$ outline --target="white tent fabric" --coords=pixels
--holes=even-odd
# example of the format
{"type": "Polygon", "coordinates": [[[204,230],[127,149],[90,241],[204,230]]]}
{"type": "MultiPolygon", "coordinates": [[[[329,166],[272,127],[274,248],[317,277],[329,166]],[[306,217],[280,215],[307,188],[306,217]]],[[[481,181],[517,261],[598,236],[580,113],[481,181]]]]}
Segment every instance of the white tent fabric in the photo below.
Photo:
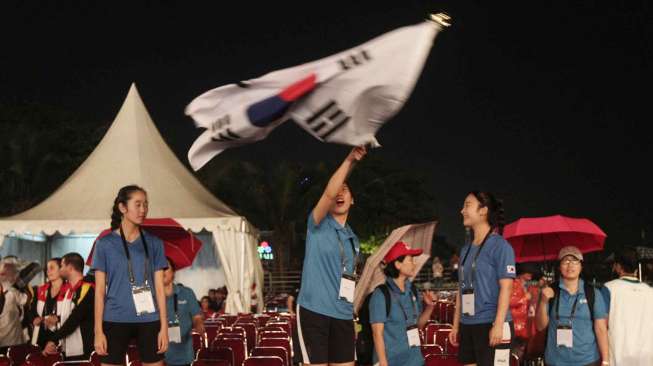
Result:
{"type": "Polygon", "coordinates": [[[262,267],[256,252],[258,232],[244,217],[240,216],[208,191],[177,158],[158,132],[134,84],[128,94],[113,123],[99,144],[82,165],[48,198],[36,206],[17,215],[0,219],[0,247],[5,236],[10,234],[41,233],[49,236],[58,232],[63,235],[90,233],[98,233],[110,226],[110,212],[113,201],[119,188],[129,184],[137,184],[147,189],[150,206],[148,218],[173,218],[185,228],[194,232],[205,230],[212,232],[215,240],[216,250],[222,262],[229,294],[226,311],[230,313],[249,311],[251,283],[257,284],[258,297],[262,299],[262,267]]]}

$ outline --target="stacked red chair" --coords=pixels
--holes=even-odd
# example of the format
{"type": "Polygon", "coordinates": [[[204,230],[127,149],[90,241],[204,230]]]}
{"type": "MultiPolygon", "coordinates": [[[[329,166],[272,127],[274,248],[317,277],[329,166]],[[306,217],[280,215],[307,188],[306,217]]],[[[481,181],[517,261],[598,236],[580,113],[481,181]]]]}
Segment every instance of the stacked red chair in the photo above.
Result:
{"type": "Polygon", "coordinates": [[[259,342],[258,346],[263,347],[283,347],[290,356],[291,360],[293,355],[290,341],[287,339],[273,339],[269,338],[267,339],[263,339],[259,342]]]}
{"type": "Polygon", "coordinates": [[[23,344],[25,345],[20,345],[8,347],[7,356],[10,360],[12,364],[18,366],[23,365],[28,354],[34,352],[38,352],[39,350],[38,348],[30,344],[23,344]]]}
{"type": "Polygon", "coordinates": [[[63,356],[59,353],[51,355],[45,355],[39,351],[30,353],[26,356],[25,361],[25,365],[30,366],[51,366],[58,362],[63,361],[63,356]]]}
{"type": "Polygon", "coordinates": [[[233,351],[234,365],[238,366],[242,365],[242,364],[247,357],[247,347],[245,339],[237,338],[222,338],[218,337],[211,345],[211,349],[215,349],[221,347],[225,348],[229,348],[233,351]]]}
{"type": "Polygon", "coordinates": [[[260,357],[273,356],[280,357],[284,362],[282,363],[286,366],[291,366],[290,357],[285,348],[281,347],[270,347],[256,346],[252,351],[251,356],[262,356],[260,357]]]}
{"type": "MultiPolygon", "coordinates": [[[[231,348],[225,347],[216,347],[212,349],[202,349],[197,353],[196,360],[201,361],[210,362],[225,361],[228,365],[233,366],[235,365],[234,358],[234,354],[231,348]]],[[[214,366],[209,364],[201,365],[202,366],[214,366]]]]}

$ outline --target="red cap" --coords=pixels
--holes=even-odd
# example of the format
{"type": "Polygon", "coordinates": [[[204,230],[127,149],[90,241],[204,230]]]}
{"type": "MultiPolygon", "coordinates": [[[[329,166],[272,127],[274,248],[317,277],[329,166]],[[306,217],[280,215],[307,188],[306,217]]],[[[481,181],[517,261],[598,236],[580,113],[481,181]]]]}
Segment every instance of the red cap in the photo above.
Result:
{"type": "Polygon", "coordinates": [[[422,249],[411,249],[409,245],[401,241],[396,242],[386,255],[383,260],[386,264],[402,256],[410,255],[411,256],[416,256],[422,254],[422,249]]]}

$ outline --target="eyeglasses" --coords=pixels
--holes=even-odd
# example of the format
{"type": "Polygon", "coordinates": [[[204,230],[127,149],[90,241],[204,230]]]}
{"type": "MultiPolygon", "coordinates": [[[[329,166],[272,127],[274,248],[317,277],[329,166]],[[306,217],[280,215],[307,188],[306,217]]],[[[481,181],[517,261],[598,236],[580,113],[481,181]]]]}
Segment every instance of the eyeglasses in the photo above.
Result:
{"type": "Polygon", "coordinates": [[[582,262],[581,261],[575,258],[573,259],[566,259],[561,261],[561,264],[566,265],[578,265],[582,262]]]}

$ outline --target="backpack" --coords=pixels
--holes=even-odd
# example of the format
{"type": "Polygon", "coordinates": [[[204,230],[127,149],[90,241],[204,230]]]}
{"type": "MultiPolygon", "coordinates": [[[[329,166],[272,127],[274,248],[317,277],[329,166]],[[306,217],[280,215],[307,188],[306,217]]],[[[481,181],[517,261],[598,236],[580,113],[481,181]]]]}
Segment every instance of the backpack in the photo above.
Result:
{"type": "MultiPolygon", "coordinates": [[[[369,311],[369,302],[374,291],[365,298],[358,315],[359,323],[361,325],[361,329],[356,338],[356,354],[359,365],[371,365],[373,361],[374,344],[369,311]]],[[[383,294],[385,299],[386,317],[390,315],[392,303],[392,299],[388,285],[384,283],[377,287],[383,294]]],[[[419,299],[417,287],[413,284],[411,287],[411,291],[415,299],[419,299]]]]}

